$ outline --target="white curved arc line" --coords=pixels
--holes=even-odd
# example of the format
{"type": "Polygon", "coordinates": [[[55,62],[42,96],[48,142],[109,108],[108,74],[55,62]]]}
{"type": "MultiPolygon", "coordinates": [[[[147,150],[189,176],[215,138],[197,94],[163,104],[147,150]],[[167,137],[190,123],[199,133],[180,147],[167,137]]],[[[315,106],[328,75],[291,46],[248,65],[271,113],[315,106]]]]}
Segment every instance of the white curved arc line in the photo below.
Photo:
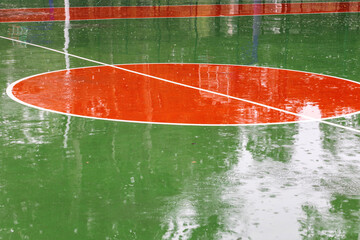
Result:
{"type": "MultiPolygon", "coordinates": [[[[320,119],[303,120],[295,121],[280,122],[268,123],[260,123],[238,124],[194,124],[184,123],[154,122],[144,121],[126,120],[106,118],[93,117],[84,115],[68,113],[44,108],[24,102],[13,95],[12,90],[15,85],[20,82],[28,79],[34,77],[68,70],[66,69],[61,69],[63,70],[58,70],[37,74],[18,80],[9,85],[6,91],[8,96],[14,101],[29,107],[44,111],[46,111],[63,115],[68,116],[80,117],[90,119],[111,121],[120,122],[136,123],[151,124],[168,125],[183,126],[211,126],[209,127],[218,126],[254,126],[277,125],[300,123],[317,121],[320,122],[337,127],[346,129],[352,131],[359,132],[358,130],[340,125],[329,122],[325,122],[324,120],[332,119],[354,115],[359,114],[360,111],[344,115],[339,116],[320,119]]],[[[81,69],[97,67],[104,67],[106,66],[101,66],[96,65],[96,66],[81,67],[75,68],[71,69],[81,69]]],[[[131,65],[142,64],[140,63],[135,63],[131,64],[120,64],[123,65],[131,65]]],[[[195,63],[182,63],[185,64],[197,64],[195,63]]],[[[242,66],[240,65],[228,65],[231,66],[242,66]]],[[[352,80],[342,79],[348,81],[352,82],[352,80]]],[[[225,64],[215,64],[218,65],[227,65],[225,64]]],[[[277,68],[270,68],[273,69],[279,69],[277,68]]],[[[290,71],[296,71],[295,69],[290,71]]],[[[309,71],[304,73],[310,73],[309,71]]],[[[163,64],[168,64],[167,62],[163,64]]]]}
{"type": "MultiPolygon", "coordinates": [[[[15,97],[12,92],[13,87],[18,83],[29,78],[29,77],[21,79],[9,85],[6,91],[7,95],[14,101],[26,106],[40,110],[67,116],[81,117],[82,118],[100,120],[119,122],[134,123],[153,124],[164,125],[187,126],[207,126],[211,127],[222,126],[257,126],[274,125],[278,125],[291,124],[309,122],[313,122],[313,120],[305,120],[295,121],[283,122],[265,123],[261,123],[239,124],[202,124],[184,123],[154,122],[146,121],[124,120],[119,119],[105,118],[95,117],[77,114],[67,113],[41,107],[27,103],[15,97]]],[[[43,74],[32,75],[31,77],[37,76],[43,74]]],[[[58,71],[53,71],[56,72],[58,71]]]]}
{"type": "MultiPolygon", "coordinates": [[[[0,36],[0,38],[21,43],[33,46],[54,52],[80,59],[86,61],[95,63],[104,66],[106,66],[135,74],[154,79],[165,82],[184,87],[213,94],[216,95],[240,101],[259,106],[281,112],[291,115],[299,117],[304,118],[310,121],[315,121],[341,128],[360,133],[360,130],[355,129],[347,127],[337,124],[329,122],[324,121],[320,119],[315,118],[300,114],[294,113],[289,111],[274,107],[252,101],[220,93],[196,87],[172,81],[162,78],[142,73],[124,68],[108,64],[94,60],[82,57],[43,46],[31,43],[25,42],[20,40],[8,38],[9,37],[0,36]]],[[[13,100],[17,99],[16,101],[23,104],[24,102],[16,98],[12,93],[12,89],[15,84],[28,78],[21,79],[15,82],[8,87],[6,92],[13,100]]],[[[38,107],[25,103],[25,105],[32,107],[36,107],[38,109],[59,113],[61,112],[56,111],[38,107]]],[[[220,126],[224,125],[228,126],[230,124],[210,124],[216,126],[220,126]]],[[[65,113],[73,116],[85,116],[79,115],[65,113]]],[[[196,124],[178,124],[181,125],[198,125],[196,124]]],[[[137,121],[125,121],[127,122],[139,122],[137,121]]],[[[94,118],[97,119],[106,119],[104,118],[94,118]]],[[[167,123],[160,123],[162,124],[169,124],[167,123]]],[[[211,125],[209,124],[202,124],[205,125],[211,125]]],[[[106,120],[112,120],[111,118],[106,120]]],[[[119,121],[123,121],[125,120],[117,120],[119,121]]],[[[239,125],[238,123],[233,125],[239,125]]],[[[247,123],[243,125],[248,125],[247,123]]]]}
{"type": "MultiPolygon", "coordinates": [[[[311,72],[296,70],[279,68],[271,67],[267,67],[248,65],[219,64],[217,63],[183,63],[166,62],[162,63],[146,63],[147,65],[158,64],[180,64],[184,65],[201,64],[210,65],[233,66],[237,67],[244,66],[254,68],[259,68],[281,70],[312,74],[323,76],[330,77],[345,81],[354,83],[360,85],[360,83],[356,81],[324,74],[315,73],[311,72]]],[[[348,117],[354,115],[360,114],[360,110],[356,112],[350,113],[338,116],[322,118],[320,119],[314,118],[307,120],[289,121],[285,122],[265,123],[241,124],[231,124],[235,126],[242,125],[253,125],[282,124],[293,123],[306,122],[335,119],[343,117],[348,117]]],[[[25,77],[11,84],[9,87],[27,79],[39,76],[68,70],[67,68],[63,69],[46,72],[41,73],[25,77]]],[[[102,65],[98,65],[88,66],[84,67],[70,68],[70,70],[82,69],[98,67],[109,67],[107,66],[113,67],[121,65],[134,65],[145,64],[143,63],[126,63],[126,64],[102,65]]],[[[28,104],[19,100],[14,96],[15,99],[21,103],[26,104],[35,108],[39,108],[34,105],[28,104]]],[[[212,124],[191,124],[181,123],[181,125],[202,125],[200,126],[208,125],[212,124]]],[[[120,121],[117,119],[97,118],[95,117],[93,118],[115,121],[120,121]]],[[[232,125],[230,124],[213,124],[214,126],[223,125],[232,125]]],[[[55,111],[58,113],[68,115],[68,113],[60,112],[55,111]]],[[[50,111],[50,109],[40,108],[43,110],[50,111]]],[[[85,117],[85,115],[75,115],[80,116],[85,117]]],[[[141,121],[132,121],[135,122],[143,122],[141,121]]],[[[172,83],[177,83],[175,82],[169,81],[172,83]]],[[[171,124],[177,124],[175,123],[168,123],[171,124]]],[[[143,123],[149,123],[148,121],[143,123]]],[[[153,123],[158,123],[156,122],[150,122],[153,123]]]]}
{"type": "MultiPolygon", "coordinates": [[[[216,95],[218,95],[236,100],[242,101],[251,104],[256,105],[278,111],[304,118],[307,118],[308,120],[291,121],[287,122],[281,122],[281,124],[290,123],[304,122],[313,121],[320,121],[322,120],[331,119],[348,116],[360,113],[360,111],[352,113],[339,116],[324,118],[320,119],[311,117],[304,115],[295,113],[267,105],[240,98],[234,97],[233,96],[220,93],[188,85],[175,82],[161,78],[127,69],[126,68],[118,67],[120,65],[131,65],[144,64],[142,63],[135,63],[131,64],[124,64],[110,65],[92,66],[73,68],[70,69],[82,69],[98,67],[112,67],[118,69],[127,71],[148,77],[154,78],[159,80],[189,88],[195,89],[195,90],[207,92],[216,95]]],[[[54,73],[69,70],[67,69],[61,69],[63,70],[58,70],[37,74],[18,80],[10,85],[8,88],[13,88],[13,86],[22,81],[35,77],[52,73],[54,73]]],[[[244,66],[246,65],[237,65],[215,64],[210,64],[204,63],[210,65],[236,66],[244,66]]],[[[37,107],[37,106],[29,104],[18,99],[12,95],[14,99],[17,99],[18,101],[33,107],[37,107]]],[[[173,63],[146,63],[149,64],[175,64],[173,63]]],[[[344,79],[338,78],[347,81],[356,83],[360,85],[360,83],[350,80],[344,79]]],[[[260,67],[263,68],[286,70],[284,69],[265,67],[260,67]]],[[[177,63],[180,64],[198,64],[196,63],[177,63]]],[[[50,109],[42,108],[40,109],[49,111],[50,109]]],[[[316,74],[317,73],[305,72],[304,73],[316,74]]],[[[258,66],[247,66],[248,67],[252,67],[256,68],[258,66]]],[[[253,125],[263,124],[262,123],[257,123],[253,125]]],[[[12,90],[7,94],[12,94],[12,90]]],[[[288,70],[291,71],[298,72],[295,70],[288,70]]],[[[219,124],[222,125],[230,125],[228,124],[219,124]]],[[[242,125],[250,125],[248,124],[239,124],[242,125]]],[[[116,120],[114,119],[107,119],[110,120],[116,120]]],[[[183,126],[186,123],[182,123],[183,126]]],[[[219,125],[218,123],[213,125],[219,125]]],[[[85,116],[83,115],[77,115],[80,116],[85,116]]],[[[104,118],[98,118],[101,119],[106,119],[104,118]]],[[[205,125],[210,125],[208,124],[202,124],[205,125]]],[[[238,124],[232,124],[235,125],[240,125],[238,124]]],[[[332,75],[328,77],[333,77],[332,75]]],[[[67,112],[63,114],[68,114],[67,112]]],[[[55,112],[62,113],[57,111],[55,112]]],[[[268,124],[270,123],[263,123],[268,124]]]]}

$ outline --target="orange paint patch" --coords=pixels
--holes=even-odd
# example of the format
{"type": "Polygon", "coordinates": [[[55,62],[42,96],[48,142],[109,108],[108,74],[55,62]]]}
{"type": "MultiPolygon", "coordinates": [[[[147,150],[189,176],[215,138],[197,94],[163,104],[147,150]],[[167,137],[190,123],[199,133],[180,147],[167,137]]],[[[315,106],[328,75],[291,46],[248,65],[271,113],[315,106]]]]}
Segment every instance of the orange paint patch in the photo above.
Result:
{"type": "MultiPolygon", "coordinates": [[[[21,102],[34,106],[62,113],[105,119],[142,122],[186,124],[261,124],[298,121],[303,120],[300,116],[296,116],[254,104],[207,92],[173,84],[115,68],[102,66],[58,71],[39,75],[27,78],[16,83],[12,89],[13,96],[21,102]]],[[[360,84],[339,78],[317,74],[280,69],[243,66],[207,64],[135,64],[133,65],[118,65],[123,68],[218,93],[243,99],[314,118],[324,118],[335,117],[360,111],[360,84]]]]}

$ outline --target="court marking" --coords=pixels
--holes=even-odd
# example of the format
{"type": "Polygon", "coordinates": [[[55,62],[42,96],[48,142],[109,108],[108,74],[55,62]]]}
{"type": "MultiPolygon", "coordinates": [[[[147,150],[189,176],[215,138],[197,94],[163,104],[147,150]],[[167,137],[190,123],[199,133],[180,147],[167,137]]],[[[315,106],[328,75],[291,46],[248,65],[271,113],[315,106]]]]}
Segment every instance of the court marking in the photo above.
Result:
{"type": "MultiPolygon", "coordinates": [[[[195,4],[190,5],[192,4],[162,5],[146,5],[138,6],[134,5],[130,6],[90,6],[93,7],[99,8],[118,7],[134,7],[138,8],[147,7],[161,7],[159,6],[168,7],[172,7],[191,6],[217,6],[238,5],[256,5],[256,4],[260,5],[264,5],[285,4],[297,4],[310,3],[314,4],[335,3],[339,4],[346,3],[359,3],[359,1],[349,1],[345,2],[333,1],[321,1],[315,2],[317,1],[311,2],[302,2],[298,1],[300,2],[286,3],[251,3],[231,4],[224,3],[216,4],[201,3],[195,4]]],[[[37,7],[26,7],[22,8],[3,8],[7,10],[16,9],[61,9],[65,7],[51,7],[47,8],[37,7]]],[[[71,8],[89,8],[89,6],[75,6],[71,8]]]]}
{"type": "MultiPolygon", "coordinates": [[[[93,117],[85,115],[71,113],[67,113],[50,109],[27,103],[19,99],[13,95],[12,91],[14,86],[23,81],[36,77],[53,73],[71,70],[92,68],[107,67],[102,65],[91,66],[74,68],[69,69],[69,68],[41,73],[26,77],[16,81],[9,85],[7,91],[8,95],[16,101],[22,104],[45,111],[49,111],[65,115],[75,116],[105,120],[125,122],[149,123],[158,124],[179,125],[183,125],[218,126],[234,126],[257,125],[265,125],[282,124],[304,122],[311,122],[319,118],[312,118],[309,120],[303,120],[280,122],[258,123],[249,123],[243,124],[239,123],[235,124],[210,124],[186,123],[156,122],[133,120],[124,120],[111,118],[97,117],[93,117]]],[[[354,84],[360,85],[360,83],[352,80],[332,76],[328,75],[302,71],[286,69],[270,67],[259,67],[265,69],[286,70],[285,71],[319,75],[322,76],[335,78],[347,82],[356,83],[354,84]]],[[[356,111],[356,112],[345,114],[338,116],[329,117],[321,118],[321,120],[337,119],[338,118],[352,116],[360,113],[360,111],[356,111]]],[[[239,65],[223,64],[205,63],[201,64],[212,66],[245,66],[251,68],[260,68],[257,66],[239,65]]],[[[169,64],[174,64],[189,65],[194,64],[198,65],[198,63],[146,63],[146,65],[169,64]]],[[[129,66],[133,65],[144,64],[145,63],[133,63],[129,64],[115,64],[118,66],[124,65],[129,66]]],[[[298,114],[301,116],[305,116],[307,115],[298,114]]],[[[173,83],[178,83],[174,82],[170,81],[173,83]]],[[[206,89],[201,89],[206,91],[206,89]]]]}
{"type": "MultiPolygon", "coordinates": [[[[262,16],[275,15],[310,14],[347,13],[356,13],[360,12],[360,2],[309,2],[304,3],[278,3],[256,4],[237,4],[205,5],[172,5],[150,6],[113,6],[91,7],[69,7],[71,17],[71,21],[86,20],[133,19],[166,18],[181,18],[204,17],[226,17],[249,16],[254,16],[258,15],[262,16]]],[[[59,8],[52,8],[53,12],[49,14],[49,8],[31,8],[9,9],[0,9],[0,22],[25,22],[48,21],[65,21],[65,8],[61,7],[59,8]]]]}
{"type": "MultiPolygon", "coordinates": [[[[86,61],[95,63],[104,66],[110,67],[124,71],[150,78],[165,82],[172,84],[205,92],[224,97],[244,102],[263,107],[288,114],[307,119],[309,121],[313,121],[322,123],[355,132],[360,134],[360,130],[329,122],[323,121],[325,120],[315,118],[281,109],[252,101],[240,98],[235,97],[225,94],[188,85],[171,81],[166,79],[138,72],[124,68],[108,64],[94,60],[82,57],[50,48],[39,45],[5,37],[0,35],[0,38],[7,40],[21,43],[40,48],[72,57],[80,59],[86,61]]],[[[6,91],[9,97],[17,102],[22,104],[24,103],[13,96],[12,91],[13,86],[18,82],[22,81],[30,77],[28,77],[23,79],[16,81],[9,86],[6,91]]],[[[225,126],[221,124],[212,124],[214,125],[206,124],[176,124],[162,123],[162,124],[173,125],[178,125],[211,126],[225,126]]],[[[72,116],[79,116],[83,117],[85,116],[79,115],[65,114],[72,116]]],[[[94,119],[113,120],[113,119],[96,118],[94,119]]],[[[360,113],[360,111],[350,114],[352,115],[360,113]]],[[[33,107],[33,106],[29,104],[24,104],[28,106],[33,107]]],[[[346,115],[335,117],[338,118],[346,116],[346,115]]],[[[48,109],[40,109],[42,110],[49,111],[48,109]]],[[[160,123],[155,122],[152,124],[160,124],[160,123]]],[[[34,75],[35,76],[40,75],[45,73],[34,75]]],[[[300,121],[294,121],[295,124],[300,121]]],[[[252,125],[260,125],[260,124],[254,124],[252,125]]],[[[60,112],[54,111],[52,111],[58,113],[60,112]]],[[[249,125],[248,123],[243,125],[249,125]]],[[[261,124],[262,126],[267,124],[261,124]]],[[[239,124],[233,124],[236,125],[241,125],[239,124]]],[[[125,122],[130,122],[129,120],[125,122]]],[[[145,123],[150,123],[149,121],[145,123]]]]}

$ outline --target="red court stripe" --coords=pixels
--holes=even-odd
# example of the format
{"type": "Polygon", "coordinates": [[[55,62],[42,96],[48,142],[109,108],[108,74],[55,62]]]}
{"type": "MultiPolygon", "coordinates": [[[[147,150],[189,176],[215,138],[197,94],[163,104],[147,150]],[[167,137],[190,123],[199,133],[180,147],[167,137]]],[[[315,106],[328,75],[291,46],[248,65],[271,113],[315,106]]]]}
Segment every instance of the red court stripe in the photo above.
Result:
{"type": "MultiPolygon", "coordinates": [[[[217,5],[192,5],[170,6],[133,6],[127,7],[123,6],[113,7],[76,7],[70,8],[70,19],[75,20],[117,19],[138,18],[167,18],[190,17],[207,17],[230,16],[272,15],[295,14],[337,13],[354,12],[360,12],[360,2],[319,2],[317,3],[299,3],[265,4],[239,4],[217,5]]],[[[36,8],[34,9],[0,9],[0,22],[20,22],[43,21],[61,21],[65,20],[65,12],[64,8],[36,8]]]]}

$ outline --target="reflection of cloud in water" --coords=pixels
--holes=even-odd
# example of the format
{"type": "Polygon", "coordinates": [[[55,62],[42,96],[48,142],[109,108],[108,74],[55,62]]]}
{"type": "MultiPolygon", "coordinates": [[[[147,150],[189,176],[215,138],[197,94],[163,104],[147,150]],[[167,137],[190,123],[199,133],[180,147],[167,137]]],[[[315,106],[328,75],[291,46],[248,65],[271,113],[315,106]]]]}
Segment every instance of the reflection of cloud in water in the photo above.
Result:
{"type": "MultiPolygon", "coordinates": [[[[313,104],[314,103],[307,103],[306,106],[303,107],[299,114],[303,116],[306,116],[311,117],[317,119],[321,119],[321,112],[318,106],[313,104]]],[[[307,118],[301,117],[300,120],[308,120],[307,118]]]]}
{"type": "Polygon", "coordinates": [[[44,134],[46,132],[47,132],[50,127],[49,123],[45,120],[47,117],[47,113],[43,111],[39,111],[37,116],[33,117],[32,113],[29,109],[25,108],[22,116],[24,121],[21,128],[20,129],[24,136],[25,137],[21,140],[15,142],[11,142],[11,143],[22,144],[29,144],[38,145],[45,144],[49,143],[49,142],[44,134]]]}
{"type": "Polygon", "coordinates": [[[296,189],[288,189],[284,191],[284,184],[289,178],[285,163],[270,160],[268,159],[261,162],[257,161],[252,157],[252,153],[246,149],[249,136],[254,133],[251,131],[242,133],[243,139],[241,144],[238,149],[238,154],[239,161],[227,174],[227,181],[223,189],[222,200],[229,206],[223,213],[224,224],[226,228],[223,232],[219,232],[220,239],[278,239],[294,239],[298,239],[293,234],[297,232],[298,226],[297,217],[301,210],[297,207],[301,205],[302,198],[293,198],[298,193],[296,189]],[[283,226],[287,226],[284,230],[283,226]]]}
{"type": "Polygon", "coordinates": [[[200,226],[197,224],[195,218],[197,214],[196,210],[190,201],[185,199],[180,202],[178,207],[174,211],[168,219],[168,223],[164,224],[167,228],[167,232],[163,235],[162,239],[167,239],[176,240],[181,239],[183,240],[191,238],[192,230],[200,226]]]}
{"type": "MultiPolygon", "coordinates": [[[[304,212],[304,206],[312,206],[324,219],[324,236],[333,236],[331,228],[336,221],[342,222],[338,214],[329,212],[329,202],[333,193],[339,190],[324,185],[324,180],[328,181],[339,174],[339,167],[336,161],[329,161],[330,157],[322,145],[323,133],[319,122],[310,122],[294,125],[282,126],[287,132],[293,131],[292,157],[287,161],[277,161],[271,158],[260,160],[254,157],[253,152],[245,147],[254,133],[251,129],[244,131],[241,136],[242,140],[238,148],[238,163],[233,165],[232,169],[227,172],[226,179],[223,184],[222,199],[227,206],[221,214],[220,219],[223,219],[225,229],[218,233],[221,239],[235,239],[239,238],[248,239],[302,239],[302,225],[298,220],[306,221],[308,212],[304,212]]],[[[314,106],[304,107],[304,112],[319,116],[320,111],[314,106]]],[[[272,142],[264,142],[266,148],[272,148],[275,142],[281,147],[281,138],[274,139],[274,129],[272,142]]],[[[345,225],[340,224],[336,229],[343,231],[345,225]]],[[[264,127],[261,132],[266,131],[273,127],[264,127]]]]}
{"type": "MultiPolygon", "coordinates": [[[[70,59],[68,54],[68,50],[70,42],[69,28],[70,29],[71,28],[70,21],[70,12],[69,8],[70,8],[69,0],[64,0],[65,10],[64,34],[64,48],[63,48],[65,55],[65,63],[67,71],[65,77],[66,84],[69,86],[67,89],[68,92],[66,94],[71,97],[71,86],[70,65],[70,59]]],[[[68,134],[70,129],[71,117],[67,115],[67,121],[64,136],[64,143],[63,141],[64,148],[67,148],[68,134]]],[[[70,110],[70,102],[69,102],[66,108],[68,113],[70,110]]]]}

